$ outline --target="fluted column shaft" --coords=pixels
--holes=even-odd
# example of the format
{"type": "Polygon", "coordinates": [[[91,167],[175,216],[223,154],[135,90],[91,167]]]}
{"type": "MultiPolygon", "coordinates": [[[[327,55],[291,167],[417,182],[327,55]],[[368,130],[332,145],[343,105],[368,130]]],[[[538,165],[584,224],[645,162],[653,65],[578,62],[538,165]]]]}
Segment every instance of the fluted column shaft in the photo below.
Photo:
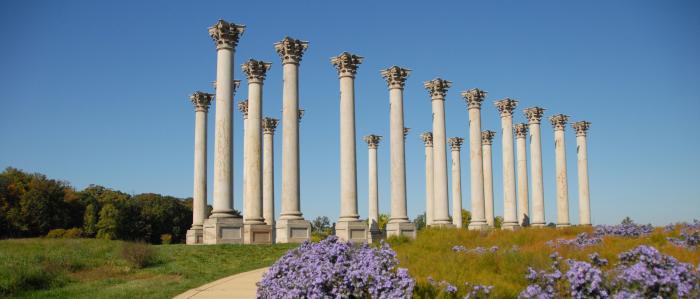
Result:
{"type": "Polygon", "coordinates": [[[354,95],[354,77],[348,76],[340,76],[340,170],[341,188],[341,213],[339,221],[354,221],[359,219],[357,203],[357,182],[356,167],[355,118],[354,95]]]}
{"type": "Polygon", "coordinates": [[[408,222],[407,210],[405,160],[404,122],[403,107],[403,88],[390,88],[390,137],[391,179],[391,213],[390,222],[408,222]]]}
{"type": "Polygon", "coordinates": [[[368,151],[368,184],[369,182],[368,189],[369,210],[368,219],[371,230],[379,230],[378,223],[379,214],[378,201],[378,180],[377,157],[377,146],[369,146],[368,151]]]}
{"type": "Polygon", "coordinates": [[[232,102],[233,98],[233,74],[232,70],[233,58],[233,48],[229,47],[218,47],[217,54],[216,94],[215,131],[214,169],[213,188],[213,209],[211,217],[233,217],[233,138],[232,134],[233,130],[232,116],[233,112],[232,102]]]}
{"type": "Polygon", "coordinates": [[[274,190],[274,128],[276,125],[277,121],[269,118],[264,120],[263,125],[264,132],[263,135],[263,177],[263,214],[266,224],[275,226],[274,190]],[[265,122],[274,122],[273,126],[265,122]]]}
{"type": "Polygon", "coordinates": [[[567,118],[563,115],[555,115],[550,118],[554,127],[555,149],[555,159],[556,191],[557,213],[557,227],[565,227],[570,225],[569,214],[568,189],[568,184],[565,147],[565,132],[564,130],[567,118]]]}
{"type": "Polygon", "coordinates": [[[299,175],[300,171],[299,156],[299,126],[298,115],[299,111],[298,86],[298,63],[290,63],[283,64],[283,110],[282,125],[283,129],[282,144],[282,182],[281,205],[281,218],[288,219],[303,219],[300,209],[300,179],[299,175]]]}
{"type": "Polygon", "coordinates": [[[509,98],[495,102],[500,112],[501,118],[502,155],[503,185],[504,219],[502,228],[512,228],[518,226],[517,216],[516,195],[515,172],[513,144],[513,131],[512,112],[518,102],[509,98]]]}
{"type": "MultiPolygon", "coordinates": [[[[518,222],[521,226],[525,226],[529,225],[530,219],[528,193],[529,192],[528,183],[526,147],[526,131],[521,133],[516,132],[517,163],[517,166],[518,206],[517,208],[518,212],[518,222]]],[[[523,128],[527,128],[524,124],[523,128]]]]}
{"type": "Polygon", "coordinates": [[[433,121],[433,138],[434,180],[434,184],[433,188],[434,192],[434,217],[433,221],[435,225],[450,224],[449,213],[448,182],[446,151],[446,133],[445,124],[444,97],[433,97],[432,101],[433,121]]]}
{"type": "Polygon", "coordinates": [[[484,204],[485,215],[485,219],[488,226],[493,228],[495,216],[494,213],[494,202],[493,181],[492,158],[492,139],[495,134],[493,131],[484,131],[482,134],[482,141],[483,169],[483,182],[485,205],[484,204]]]}
{"type": "Polygon", "coordinates": [[[470,157],[471,208],[472,218],[469,225],[469,229],[482,229],[488,226],[485,217],[484,181],[483,162],[481,139],[481,117],[480,113],[481,103],[486,96],[486,92],[478,89],[472,89],[461,93],[468,105],[469,123],[470,157]]]}
{"type": "Polygon", "coordinates": [[[463,138],[450,138],[451,150],[451,156],[452,164],[451,168],[452,186],[452,203],[453,211],[452,222],[457,228],[461,228],[463,220],[462,217],[462,202],[461,179],[460,147],[463,141],[463,138]]]}
{"type": "Polygon", "coordinates": [[[426,225],[432,225],[434,221],[434,191],[433,193],[434,185],[434,179],[433,172],[434,174],[433,152],[432,133],[427,132],[428,135],[424,134],[423,136],[429,136],[429,140],[425,139],[428,137],[424,137],[425,146],[425,175],[426,197],[426,225]]]}
{"type": "Polygon", "coordinates": [[[578,173],[579,211],[579,221],[580,225],[591,225],[590,205],[589,186],[588,166],[587,159],[587,143],[586,136],[590,123],[585,121],[581,121],[571,124],[576,131],[578,173]]]}
{"type": "Polygon", "coordinates": [[[528,121],[530,140],[530,163],[532,198],[532,213],[531,226],[536,227],[541,227],[546,226],[544,208],[544,196],[541,141],[541,119],[545,109],[538,107],[532,107],[523,110],[528,121]]]}

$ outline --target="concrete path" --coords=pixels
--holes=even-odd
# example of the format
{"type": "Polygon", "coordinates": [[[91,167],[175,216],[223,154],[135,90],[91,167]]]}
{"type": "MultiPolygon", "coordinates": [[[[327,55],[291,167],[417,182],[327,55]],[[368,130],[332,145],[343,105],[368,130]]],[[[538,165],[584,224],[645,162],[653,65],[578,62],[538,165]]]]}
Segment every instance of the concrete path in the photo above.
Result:
{"type": "Polygon", "coordinates": [[[199,299],[230,298],[243,299],[256,298],[256,283],[261,280],[262,276],[269,268],[262,268],[259,269],[230,276],[218,280],[201,286],[187,291],[175,297],[177,299],[183,299],[190,298],[199,299]]]}

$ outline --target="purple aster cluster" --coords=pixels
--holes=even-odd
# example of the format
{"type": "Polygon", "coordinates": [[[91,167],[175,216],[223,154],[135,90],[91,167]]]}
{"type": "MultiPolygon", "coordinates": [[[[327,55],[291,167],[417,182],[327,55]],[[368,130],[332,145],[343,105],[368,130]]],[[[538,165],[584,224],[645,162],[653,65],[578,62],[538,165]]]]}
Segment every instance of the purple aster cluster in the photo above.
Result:
{"type": "Polygon", "coordinates": [[[548,241],[544,243],[547,245],[553,247],[565,246],[569,246],[574,247],[578,249],[584,249],[584,248],[602,243],[602,239],[599,237],[591,235],[587,233],[579,233],[576,238],[572,239],[558,239],[555,241],[548,241]]]}
{"type": "Polygon", "coordinates": [[[598,268],[586,262],[572,260],[568,260],[569,268],[565,275],[570,287],[569,289],[571,297],[576,299],[591,298],[609,298],[608,288],[604,284],[605,278],[604,280],[603,272],[598,268]]]}
{"type": "Polygon", "coordinates": [[[652,246],[641,245],[632,250],[619,254],[619,263],[615,270],[617,274],[614,283],[619,292],[613,297],[620,298],[700,298],[700,275],[697,270],[693,271],[692,265],[680,262],[671,256],[663,255],[652,246]]]}
{"type": "Polygon", "coordinates": [[[476,247],[472,249],[468,249],[465,247],[461,245],[456,245],[452,247],[452,251],[457,252],[470,253],[479,254],[483,254],[488,252],[493,253],[497,252],[500,248],[498,246],[484,247],[476,247]]]}
{"type": "Polygon", "coordinates": [[[627,218],[628,219],[623,220],[621,224],[615,225],[599,225],[595,227],[594,235],[597,237],[610,236],[633,237],[638,237],[647,235],[653,232],[654,228],[651,224],[641,225],[635,223],[631,219],[627,218]]]}
{"type": "Polygon", "coordinates": [[[532,267],[528,267],[528,272],[526,277],[531,283],[519,294],[518,298],[529,299],[548,299],[559,298],[560,296],[557,290],[557,286],[562,278],[562,273],[559,268],[561,258],[557,252],[550,255],[550,259],[552,259],[552,264],[549,271],[535,271],[532,267]]]}
{"type": "Polygon", "coordinates": [[[680,227],[680,235],[678,238],[672,237],[668,237],[667,240],[675,245],[686,248],[691,249],[695,249],[700,243],[700,221],[694,220],[693,224],[682,223],[674,225],[670,231],[674,231],[676,227],[680,227]]]}
{"type": "Polygon", "coordinates": [[[406,269],[398,268],[398,262],[395,252],[385,243],[379,248],[371,248],[367,244],[355,245],[338,240],[336,236],[331,236],[318,243],[305,242],[298,248],[290,251],[273,265],[258,284],[257,297],[262,298],[411,298],[415,282],[409,275],[406,269]]]}
{"type": "Polygon", "coordinates": [[[468,289],[468,291],[464,298],[465,299],[471,299],[488,298],[493,288],[493,286],[489,285],[472,285],[468,283],[465,283],[468,289]]]}

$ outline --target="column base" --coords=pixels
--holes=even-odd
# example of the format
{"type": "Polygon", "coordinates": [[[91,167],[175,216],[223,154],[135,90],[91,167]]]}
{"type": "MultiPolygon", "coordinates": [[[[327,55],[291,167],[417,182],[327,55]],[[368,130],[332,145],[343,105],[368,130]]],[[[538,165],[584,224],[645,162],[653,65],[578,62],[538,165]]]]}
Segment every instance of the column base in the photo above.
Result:
{"type": "Polygon", "coordinates": [[[311,233],[311,227],[310,222],[303,219],[279,219],[276,223],[275,232],[276,230],[276,243],[301,243],[305,241],[310,239],[311,233]]]}
{"type": "Polygon", "coordinates": [[[354,221],[340,221],[336,223],[335,229],[335,233],[337,237],[341,240],[345,241],[361,243],[367,242],[367,225],[361,221],[358,220],[354,221]]]}
{"type": "Polygon", "coordinates": [[[272,231],[272,225],[263,224],[259,224],[243,224],[243,230],[244,234],[243,239],[244,244],[273,244],[272,231]]]}
{"type": "Polygon", "coordinates": [[[468,226],[468,230],[487,230],[491,228],[489,226],[484,219],[481,221],[476,222],[472,221],[468,226]]]}
{"type": "Polygon", "coordinates": [[[531,223],[530,226],[533,227],[537,227],[539,228],[548,226],[545,224],[547,223],[531,223]]]}
{"type": "Polygon", "coordinates": [[[187,231],[186,236],[186,244],[188,245],[203,244],[203,237],[204,231],[203,227],[200,227],[196,228],[192,228],[187,231]]]}
{"type": "Polygon", "coordinates": [[[391,223],[392,222],[386,224],[386,231],[387,237],[398,236],[404,236],[412,239],[416,239],[416,228],[414,223],[410,222],[397,222],[391,223]]]}
{"type": "Polygon", "coordinates": [[[214,217],[214,218],[205,219],[203,229],[203,244],[243,244],[243,219],[239,217],[214,217]]]}
{"type": "Polygon", "coordinates": [[[429,227],[432,228],[457,228],[451,223],[434,223],[429,227]]]}
{"type": "Polygon", "coordinates": [[[558,228],[564,228],[572,226],[569,224],[571,223],[557,223],[556,226],[558,228]]]}
{"type": "Polygon", "coordinates": [[[520,227],[517,222],[508,222],[506,223],[504,222],[501,227],[501,229],[506,230],[515,230],[519,228],[521,228],[520,227]]]}

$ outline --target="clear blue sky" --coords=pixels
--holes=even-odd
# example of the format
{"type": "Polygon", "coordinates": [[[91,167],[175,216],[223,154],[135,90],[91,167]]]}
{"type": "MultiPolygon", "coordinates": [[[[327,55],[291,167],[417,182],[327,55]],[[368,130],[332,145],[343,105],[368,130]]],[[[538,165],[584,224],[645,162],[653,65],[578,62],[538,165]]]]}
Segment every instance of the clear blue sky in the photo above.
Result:
{"type": "MultiPolygon", "coordinates": [[[[78,188],[98,184],[132,193],[154,192],[188,198],[192,193],[194,111],[187,95],[197,90],[210,91],[215,75],[215,48],[206,30],[220,18],[248,26],[235,55],[235,77],[243,79],[239,64],[251,57],[273,62],[264,87],[264,114],[280,118],[282,86],[280,62],[272,44],[287,35],[311,42],[300,68],[300,100],[307,113],[301,124],[302,211],[308,219],[322,214],[335,218],[339,215],[338,78],[328,59],[345,50],[366,57],[356,78],[357,149],[359,209],[364,218],[367,214],[367,149],[360,137],[371,133],[388,136],[389,122],[388,90],[378,70],[396,64],[413,70],[405,89],[405,124],[412,129],[406,143],[409,216],[424,212],[424,148],[418,134],[431,128],[430,99],[421,82],[440,76],[454,82],[446,100],[447,135],[467,137],[467,112],[459,92],[475,86],[490,92],[482,114],[483,129],[499,130],[500,122],[493,101],[507,96],[521,100],[515,122],[525,121],[520,108],[537,105],[547,108],[547,114],[563,113],[592,122],[589,138],[589,165],[593,223],[616,223],[625,216],[657,225],[700,217],[700,134],[697,127],[700,104],[700,5],[697,1],[527,1],[455,1],[451,2],[367,1],[341,3],[336,1],[273,2],[259,1],[98,1],[2,1],[0,9],[0,167],[12,166],[66,180],[78,188]]],[[[546,220],[555,221],[553,131],[547,122],[542,129],[546,220]]],[[[566,127],[571,221],[577,224],[577,174],[574,132],[566,127]]],[[[380,211],[389,213],[389,148],[386,140],[379,147],[380,211]]],[[[235,111],[235,207],[240,209],[242,115],[235,111]]],[[[502,194],[500,137],[494,145],[495,210],[502,215],[502,194]]],[[[469,209],[468,152],[462,151],[463,205],[469,209]]],[[[213,137],[209,135],[209,173],[212,177],[213,137]]],[[[279,190],[281,164],[276,164],[276,184],[279,190]]],[[[244,86],[236,96],[236,101],[246,97],[247,90],[244,86]]],[[[210,113],[209,132],[213,132],[213,113],[210,113]]],[[[281,145],[281,130],[277,130],[276,143],[281,145]]],[[[282,162],[278,146],[275,161],[282,162]]]]}

